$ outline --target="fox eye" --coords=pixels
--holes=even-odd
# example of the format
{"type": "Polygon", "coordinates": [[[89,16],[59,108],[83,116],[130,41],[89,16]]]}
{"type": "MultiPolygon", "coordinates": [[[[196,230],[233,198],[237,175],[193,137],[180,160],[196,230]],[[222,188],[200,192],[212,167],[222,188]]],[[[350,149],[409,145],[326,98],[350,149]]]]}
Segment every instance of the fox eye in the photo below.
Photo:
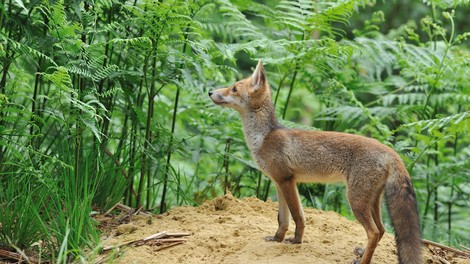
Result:
{"type": "Polygon", "coordinates": [[[237,93],[237,89],[235,85],[231,90],[231,91],[235,93],[236,91],[237,93]]]}

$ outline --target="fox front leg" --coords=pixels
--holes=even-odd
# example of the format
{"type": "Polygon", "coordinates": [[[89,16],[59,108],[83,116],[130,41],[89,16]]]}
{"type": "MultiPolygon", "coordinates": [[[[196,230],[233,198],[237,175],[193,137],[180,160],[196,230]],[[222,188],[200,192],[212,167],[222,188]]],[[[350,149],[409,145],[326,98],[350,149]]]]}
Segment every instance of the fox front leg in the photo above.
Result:
{"type": "Polygon", "coordinates": [[[285,199],[282,193],[279,188],[280,187],[275,186],[277,187],[278,203],[278,229],[275,235],[266,237],[266,241],[273,241],[280,242],[284,240],[286,232],[287,232],[289,227],[290,215],[289,208],[285,199]]]}
{"type": "Polygon", "coordinates": [[[276,183],[278,192],[279,200],[279,212],[278,216],[279,226],[278,230],[276,234],[272,240],[277,241],[282,241],[288,228],[289,218],[289,210],[296,225],[294,238],[285,240],[288,242],[294,244],[298,244],[302,243],[303,236],[305,227],[305,219],[299,196],[297,189],[296,183],[293,178],[289,178],[291,179],[286,179],[281,182],[276,183]]]}

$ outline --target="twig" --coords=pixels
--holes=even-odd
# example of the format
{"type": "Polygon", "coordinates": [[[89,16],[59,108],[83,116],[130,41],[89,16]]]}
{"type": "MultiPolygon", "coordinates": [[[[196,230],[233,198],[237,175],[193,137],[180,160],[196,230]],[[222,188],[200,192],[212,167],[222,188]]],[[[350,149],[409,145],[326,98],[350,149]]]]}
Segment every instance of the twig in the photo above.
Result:
{"type": "Polygon", "coordinates": [[[123,243],[115,246],[108,246],[102,249],[103,251],[107,251],[129,245],[138,243],[138,245],[142,245],[148,243],[157,244],[161,245],[158,250],[183,243],[188,241],[188,239],[180,237],[192,235],[186,232],[174,233],[168,233],[165,231],[160,232],[144,238],[132,240],[123,243]],[[148,242],[153,239],[155,241],[148,242]],[[171,243],[168,246],[167,243],[171,243]]]}
{"type": "Polygon", "coordinates": [[[129,241],[113,246],[108,246],[103,248],[103,251],[107,251],[117,248],[135,243],[139,241],[141,241],[141,239],[138,239],[129,241]]]}
{"type": "Polygon", "coordinates": [[[157,251],[163,250],[163,249],[171,247],[184,243],[182,240],[181,242],[177,242],[171,243],[170,244],[158,247],[156,250],[157,251]]]}
{"type": "Polygon", "coordinates": [[[450,262],[443,258],[439,256],[437,256],[439,261],[444,264],[452,264],[450,262]]]}
{"type": "Polygon", "coordinates": [[[13,252],[8,251],[6,250],[0,249],[0,256],[3,257],[10,259],[12,259],[18,261],[22,259],[22,256],[20,254],[13,252]]]}
{"type": "Polygon", "coordinates": [[[17,261],[18,263],[21,262],[25,261],[29,263],[35,263],[39,262],[34,258],[32,257],[28,257],[24,254],[17,253],[2,249],[0,249],[0,257],[2,257],[13,260],[17,261]]]}
{"type": "Polygon", "coordinates": [[[457,249],[446,246],[435,242],[424,239],[422,239],[422,242],[425,244],[430,245],[444,249],[458,254],[466,256],[470,256],[470,254],[468,254],[464,252],[457,249]]]}
{"type": "Polygon", "coordinates": [[[189,239],[181,238],[167,238],[163,239],[159,239],[155,240],[155,244],[169,243],[178,242],[187,242],[188,240],[189,239]]]}
{"type": "Polygon", "coordinates": [[[167,232],[166,231],[162,231],[162,232],[157,233],[147,237],[143,239],[142,240],[142,241],[146,241],[148,240],[162,238],[166,236],[167,236],[167,232]]]}
{"type": "Polygon", "coordinates": [[[143,208],[142,204],[138,209],[137,207],[137,210],[132,214],[135,215],[136,215],[140,213],[143,208]]]}
{"type": "Polygon", "coordinates": [[[189,236],[192,234],[188,232],[181,232],[179,233],[167,233],[167,237],[178,237],[189,236]]]}
{"type": "Polygon", "coordinates": [[[433,253],[433,257],[440,261],[441,263],[446,264],[450,264],[445,258],[440,256],[438,252],[434,249],[430,247],[427,248],[433,253]]]}
{"type": "Polygon", "coordinates": [[[110,208],[110,209],[105,212],[105,215],[109,215],[117,206],[119,203],[116,203],[115,205],[110,208]]]}
{"type": "Polygon", "coordinates": [[[124,211],[131,212],[136,212],[133,214],[141,214],[147,216],[152,216],[152,214],[145,212],[141,211],[141,207],[140,209],[135,209],[133,208],[120,203],[119,203],[114,206],[114,207],[124,211]]]}

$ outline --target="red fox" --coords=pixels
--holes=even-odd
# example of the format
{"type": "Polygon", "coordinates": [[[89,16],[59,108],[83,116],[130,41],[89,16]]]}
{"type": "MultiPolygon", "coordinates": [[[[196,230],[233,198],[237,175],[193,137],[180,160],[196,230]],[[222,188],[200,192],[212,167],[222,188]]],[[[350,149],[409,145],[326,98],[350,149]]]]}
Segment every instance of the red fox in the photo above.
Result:
{"type": "Polygon", "coordinates": [[[235,109],[241,116],[245,138],[252,155],[259,167],[276,185],[278,197],[278,229],[274,236],[265,238],[269,241],[282,242],[288,229],[291,214],[295,223],[295,236],[285,241],[292,243],[302,243],[305,225],[305,220],[296,184],[300,182],[318,182],[322,183],[344,181],[347,187],[347,197],[355,217],[363,226],[367,234],[368,241],[360,261],[355,259],[354,263],[369,264],[378,243],[385,231],[381,217],[381,197],[384,192],[395,232],[399,264],[422,264],[421,239],[415,193],[408,173],[399,155],[392,149],[371,138],[346,133],[289,129],[281,126],[276,117],[270,89],[261,59],[252,75],[228,87],[208,92],[214,104],[235,109]]]}

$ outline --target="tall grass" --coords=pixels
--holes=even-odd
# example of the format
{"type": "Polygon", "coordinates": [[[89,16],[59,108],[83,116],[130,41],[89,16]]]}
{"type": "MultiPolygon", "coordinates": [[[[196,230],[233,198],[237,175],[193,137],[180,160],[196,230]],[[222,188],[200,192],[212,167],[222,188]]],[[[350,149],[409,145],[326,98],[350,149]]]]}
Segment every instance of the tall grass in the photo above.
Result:
{"type": "Polygon", "coordinates": [[[0,216],[1,229],[0,236],[0,245],[9,248],[16,247],[22,249],[28,248],[34,243],[42,239],[50,239],[43,220],[40,215],[43,209],[42,205],[46,197],[45,194],[46,187],[40,184],[36,184],[28,180],[28,177],[19,177],[11,175],[5,178],[0,187],[0,205],[1,203],[0,216]]]}

